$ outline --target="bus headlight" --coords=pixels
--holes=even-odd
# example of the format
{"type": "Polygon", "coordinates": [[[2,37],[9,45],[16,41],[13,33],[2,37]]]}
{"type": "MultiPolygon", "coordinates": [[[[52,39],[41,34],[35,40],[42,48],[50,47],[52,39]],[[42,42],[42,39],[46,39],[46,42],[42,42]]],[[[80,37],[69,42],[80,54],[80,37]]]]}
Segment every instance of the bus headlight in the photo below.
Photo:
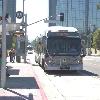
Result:
{"type": "Polygon", "coordinates": [[[53,60],[49,60],[48,63],[50,64],[54,64],[56,62],[53,60]]]}
{"type": "Polygon", "coordinates": [[[47,62],[51,63],[53,61],[50,60],[47,62]]]}

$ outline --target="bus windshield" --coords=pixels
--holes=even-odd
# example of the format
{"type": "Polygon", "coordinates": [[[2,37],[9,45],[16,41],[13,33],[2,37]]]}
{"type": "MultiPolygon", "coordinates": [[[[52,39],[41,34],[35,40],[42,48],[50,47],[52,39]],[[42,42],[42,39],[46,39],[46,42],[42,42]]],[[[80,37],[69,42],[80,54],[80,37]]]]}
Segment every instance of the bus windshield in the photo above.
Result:
{"type": "Polygon", "coordinates": [[[79,38],[63,37],[49,37],[47,40],[47,49],[50,54],[65,55],[79,55],[81,51],[81,39],[79,38]]]}

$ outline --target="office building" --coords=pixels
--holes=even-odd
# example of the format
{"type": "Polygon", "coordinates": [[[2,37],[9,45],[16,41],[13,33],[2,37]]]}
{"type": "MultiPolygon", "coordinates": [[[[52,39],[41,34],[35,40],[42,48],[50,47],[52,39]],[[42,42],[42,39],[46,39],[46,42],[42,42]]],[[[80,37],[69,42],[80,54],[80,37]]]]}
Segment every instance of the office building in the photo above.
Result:
{"type": "MultiPolygon", "coordinates": [[[[57,0],[49,0],[49,20],[56,20],[56,10],[57,0]],[[52,16],[52,17],[51,18],[51,16],[52,16]]],[[[55,26],[57,24],[55,23],[49,23],[49,26],[55,26]]]]}
{"type": "MultiPolygon", "coordinates": [[[[11,18],[11,22],[16,22],[16,0],[7,0],[7,12],[11,18]]],[[[11,34],[10,35],[6,35],[6,40],[7,42],[6,43],[7,49],[10,49],[12,45],[12,38],[13,38],[11,34]]],[[[0,0],[0,16],[2,16],[3,1],[2,3],[2,1],[4,0],[0,0]]],[[[10,32],[9,31],[9,33],[10,33],[10,32]]],[[[0,43],[1,43],[1,42],[0,41],[0,43]]]]}
{"type": "Polygon", "coordinates": [[[52,15],[56,15],[56,25],[71,26],[78,28],[82,33],[84,32],[88,33],[87,32],[91,30],[92,31],[96,28],[100,27],[100,9],[97,9],[97,6],[100,5],[100,0],[56,0],[58,1],[54,0],[49,0],[49,16],[52,15]],[[62,22],[60,22],[60,17],[57,15],[60,15],[60,13],[64,13],[64,20],[62,25],[62,22]],[[53,4],[52,6],[50,5],[53,4]],[[56,12],[55,14],[53,13],[56,12]]]}
{"type": "Polygon", "coordinates": [[[11,18],[11,21],[14,22],[16,21],[16,0],[6,0],[8,1],[7,4],[7,9],[8,7],[7,11],[11,18]]]}
{"type": "MultiPolygon", "coordinates": [[[[12,23],[13,22],[16,22],[16,0],[7,0],[7,12],[11,18],[12,23]]],[[[4,0],[0,0],[0,16],[2,16],[2,1],[4,0]]]]}
{"type": "Polygon", "coordinates": [[[2,0],[0,0],[0,16],[2,16],[2,0]]]}

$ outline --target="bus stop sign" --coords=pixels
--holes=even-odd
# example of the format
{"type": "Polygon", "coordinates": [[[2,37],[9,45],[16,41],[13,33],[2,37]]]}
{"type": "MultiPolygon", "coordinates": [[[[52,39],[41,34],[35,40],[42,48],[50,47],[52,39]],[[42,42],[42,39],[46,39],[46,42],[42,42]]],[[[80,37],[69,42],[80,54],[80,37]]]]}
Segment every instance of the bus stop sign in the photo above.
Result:
{"type": "Polygon", "coordinates": [[[19,20],[20,19],[23,17],[23,12],[19,11],[16,12],[16,16],[19,20]]]}

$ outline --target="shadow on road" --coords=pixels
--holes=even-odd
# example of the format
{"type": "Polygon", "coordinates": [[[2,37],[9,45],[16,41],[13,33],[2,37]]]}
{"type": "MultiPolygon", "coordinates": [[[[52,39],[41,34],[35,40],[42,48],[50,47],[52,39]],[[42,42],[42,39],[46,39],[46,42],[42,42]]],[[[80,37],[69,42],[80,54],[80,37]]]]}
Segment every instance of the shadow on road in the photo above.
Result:
{"type": "Polygon", "coordinates": [[[29,99],[25,99],[21,97],[15,96],[0,96],[0,100],[27,100],[29,99]]]}
{"type": "Polygon", "coordinates": [[[19,70],[17,69],[12,69],[8,70],[9,75],[19,75],[19,70]]]}
{"type": "Polygon", "coordinates": [[[54,71],[48,71],[45,73],[49,75],[62,76],[97,76],[99,75],[85,70],[79,71],[67,71],[63,70],[57,71],[52,70],[54,71]]]}
{"type": "Polygon", "coordinates": [[[11,95],[7,96],[6,95],[4,96],[0,96],[0,100],[33,100],[33,96],[30,92],[28,96],[24,95],[23,95],[19,93],[14,90],[7,88],[5,88],[5,90],[12,93],[16,95],[17,96],[11,96],[13,95],[9,96],[11,95]]]}
{"type": "Polygon", "coordinates": [[[100,76],[98,74],[85,70],[80,71],[85,74],[83,75],[85,76],[100,76]]]}

